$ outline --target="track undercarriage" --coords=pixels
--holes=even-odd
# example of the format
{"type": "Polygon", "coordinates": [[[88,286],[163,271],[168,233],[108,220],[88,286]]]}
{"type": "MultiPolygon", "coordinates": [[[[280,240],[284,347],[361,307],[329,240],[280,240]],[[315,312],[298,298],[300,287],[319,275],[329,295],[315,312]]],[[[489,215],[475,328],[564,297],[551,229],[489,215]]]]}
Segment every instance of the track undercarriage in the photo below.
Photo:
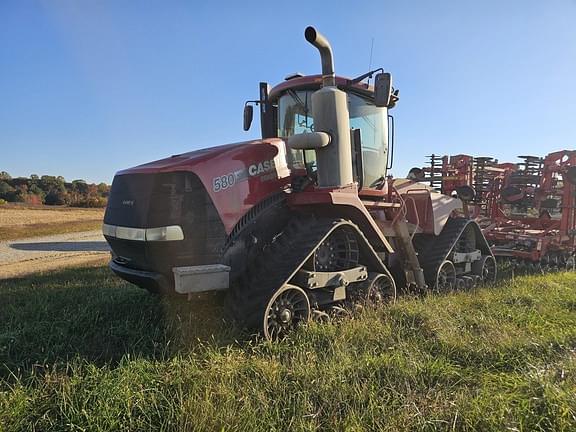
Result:
{"type": "MultiPolygon", "coordinates": [[[[391,271],[391,256],[375,250],[358,226],[346,219],[320,217],[295,213],[290,216],[286,225],[278,227],[275,234],[268,233],[268,239],[260,238],[253,232],[248,234],[264,245],[252,253],[244,275],[232,283],[229,303],[232,315],[243,327],[262,330],[265,337],[271,339],[281,338],[299,324],[313,318],[321,319],[353,309],[359,305],[394,302],[398,291],[413,292],[402,277],[394,277],[391,271]]],[[[496,263],[476,223],[462,217],[449,220],[440,236],[415,236],[414,243],[427,284],[422,291],[444,292],[470,289],[481,284],[494,282],[496,275],[496,263]]],[[[262,222],[253,226],[267,224],[262,222]]]]}

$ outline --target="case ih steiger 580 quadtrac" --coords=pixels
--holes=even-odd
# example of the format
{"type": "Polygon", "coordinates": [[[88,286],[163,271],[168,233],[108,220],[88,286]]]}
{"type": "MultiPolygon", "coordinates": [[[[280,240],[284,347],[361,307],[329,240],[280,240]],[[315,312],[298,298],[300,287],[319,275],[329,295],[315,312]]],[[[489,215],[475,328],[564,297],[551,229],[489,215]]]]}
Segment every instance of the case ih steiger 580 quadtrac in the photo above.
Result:
{"type": "MultiPolygon", "coordinates": [[[[335,76],[331,48],[327,40],[311,26],[305,30],[305,39],[320,51],[323,75],[293,76],[271,89],[261,82],[259,100],[251,102],[260,107],[262,139],[189,152],[119,172],[115,175],[102,229],[114,253],[109,267],[127,281],[156,292],[193,293],[214,290],[227,290],[231,315],[243,326],[262,331],[267,338],[279,338],[314,314],[325,315],[325,311],[349,301],[379,302],[396,297],[396,286],[420,291],[470,287],[482,281],[494,281],[497,264],[477,223],[460,216],[462,201],[438,193],[414,181],[388,178],[393,129],[388,110],[398,101],[398,92],[392,89],[390,75],[378,69],[351,80],[335,76]],[[373,87],[362,82],[376,73],[373,87]]],[[[250,127],[253,106],[247,103],[244,113],[245,131],[250,127]]]]}

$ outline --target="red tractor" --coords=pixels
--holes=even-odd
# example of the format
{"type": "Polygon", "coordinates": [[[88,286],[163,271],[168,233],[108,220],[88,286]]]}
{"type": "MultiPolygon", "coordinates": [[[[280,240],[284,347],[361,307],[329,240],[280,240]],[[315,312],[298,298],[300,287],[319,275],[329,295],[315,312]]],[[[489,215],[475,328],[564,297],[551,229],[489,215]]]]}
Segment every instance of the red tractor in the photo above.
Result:
{"type": "MultiPolygon", "coordinates": [[[[311,26],[305,30],[305,39],[320,51],[322,75],[292,76],[273,88],[261,82],[259,100],[250,102],[260,107],[262,139],[189,152],[118,172],[114,179],[102,230],[113,251],[110,268],[122,278],[154,292],[195,293],[216,290],[227,290],[231,315],[243,326],[261,331],[268,338],[282,337],[297,325],[347,302],[379,302],[395,298],[397,287],[417,291],[467,288],[496,278],[496,262],[477,223],[461,216],[462,201],[436,192],[431,188],[407,179],[391,179],[387,174],[393,159],[393,120],[388,111],[398,102],[398,91],[392,88],[390,74],[378,69],[351,80],[334,75],[332,50],[327,40],[311,26]],[[374,75],[374,86],[362,82],[374,75]]],[[[248,101],[244,113],[245,131],[249,128],[254,110],[248,101]]]]}

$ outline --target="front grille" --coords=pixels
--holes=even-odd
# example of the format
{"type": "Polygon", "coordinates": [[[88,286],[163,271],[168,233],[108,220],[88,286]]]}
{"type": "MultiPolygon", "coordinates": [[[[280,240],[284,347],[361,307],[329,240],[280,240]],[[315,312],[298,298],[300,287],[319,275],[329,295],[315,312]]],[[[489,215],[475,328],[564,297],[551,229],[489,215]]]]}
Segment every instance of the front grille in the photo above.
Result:
{"type": "Polygon", "coordinates": [[[184,233],[184,241],[152,242],[144,242],[107,238],[115,254],[119,256],[127,266],[138,269],[171,273],[172,267],[178,266],[212,264],[220,261],[226,235],[222,222],[212,202],[201,181],[195,174],[187,172],[173,172],[154,174],[128,174],[116,176],[113,183],[109,203],[104,220],[105,224],[143,228],[149,228],[173,225],[180,225],[184,233]]]}
{"type": "Polygon", "coordinates": [[[131,174],[127,175],[115,175],[110,193],[103,223],[121,226],[132,227],[145,227],[148,211],[150,195],[154,180],[154,176],[147,174],[131,174]]]}

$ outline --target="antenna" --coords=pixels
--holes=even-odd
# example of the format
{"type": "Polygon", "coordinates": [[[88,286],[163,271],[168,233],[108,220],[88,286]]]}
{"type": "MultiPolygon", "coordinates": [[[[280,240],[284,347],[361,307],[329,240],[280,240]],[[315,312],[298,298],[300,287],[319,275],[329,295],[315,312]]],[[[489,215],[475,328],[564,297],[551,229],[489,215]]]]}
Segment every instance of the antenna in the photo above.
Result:
{"type": "MultiPolygon", "coordinates": [[[[371,70],[372,63],[373,51],[374,41],[374,37],[372,37],[371,40],[370,56],[369,61],[369,65],[368,70],[371,70]]],[[[369,86],[370,77],[368,79],[368,84],[369,86]]]]}

